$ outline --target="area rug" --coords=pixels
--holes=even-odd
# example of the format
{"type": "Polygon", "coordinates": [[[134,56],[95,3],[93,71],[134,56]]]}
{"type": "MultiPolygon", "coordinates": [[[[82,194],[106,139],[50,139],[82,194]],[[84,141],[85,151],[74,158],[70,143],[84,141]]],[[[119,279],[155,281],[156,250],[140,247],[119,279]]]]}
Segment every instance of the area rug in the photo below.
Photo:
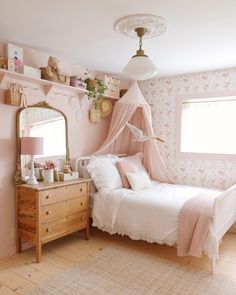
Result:
{"type": "Polygon", "coordinates": [[[93,295],[97,294],[102,295],[150,295],[154,294],[163,295],[229,295],[236,294],[236,282],[219,275],[213,275],[207,272],[188,266],[182,265],[145,254],[139,251],[116,246],[110,246],[100,251],[96,255],[83,262],[74,268],[64,272],[55,278],[47,282],[30,292],[29,295],[93,295]]]}

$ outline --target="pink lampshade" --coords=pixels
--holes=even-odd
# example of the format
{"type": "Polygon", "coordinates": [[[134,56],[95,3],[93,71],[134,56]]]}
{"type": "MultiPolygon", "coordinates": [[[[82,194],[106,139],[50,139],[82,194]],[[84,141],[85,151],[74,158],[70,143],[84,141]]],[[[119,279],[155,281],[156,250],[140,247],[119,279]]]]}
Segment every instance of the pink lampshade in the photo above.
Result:
{"type": "Polygon", "coordinates": [[[26,155],[42,155],[43,153],[43,138],[41,137],[22,137],[20,138],[21,144],[21,154],[26,155]]]}

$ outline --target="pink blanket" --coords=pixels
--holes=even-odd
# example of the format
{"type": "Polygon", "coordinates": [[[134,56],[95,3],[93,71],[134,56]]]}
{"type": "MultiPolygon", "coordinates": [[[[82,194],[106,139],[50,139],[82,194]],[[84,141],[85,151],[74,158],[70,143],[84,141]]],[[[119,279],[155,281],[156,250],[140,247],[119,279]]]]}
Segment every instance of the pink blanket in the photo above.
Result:
{"type": "Polygon", "coordinates": [[[189,255],[197,257],[201,257],[205,241],[206,241],[209,232],[213,210],[214,200],[216,196],[216,192],[208,190],[202,192],[196,196],[187,201],[182,208],[180,212],[179,221],[178,231],[177,248],[177,256],[187,256],[189,255]]]}

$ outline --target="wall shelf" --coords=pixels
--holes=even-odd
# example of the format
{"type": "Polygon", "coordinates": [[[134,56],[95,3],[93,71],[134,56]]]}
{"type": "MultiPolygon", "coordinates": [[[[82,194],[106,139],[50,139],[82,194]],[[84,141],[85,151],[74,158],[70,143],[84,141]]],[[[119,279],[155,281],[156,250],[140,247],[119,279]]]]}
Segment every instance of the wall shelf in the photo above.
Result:
{"type": "Polygon", "coordinates": [[[0,69],[0,88],[4,90],[9,89],[11,83],[20,83],[22,86],[26,94],[32,94],[32,92],[39,95],[43,95],[46,97],[65,96],[74,98],[75,96],[80,98],[87,94],[88,90],[78,87],[74,87],[46,80],[29,77],[23,74],[18,73],[0,69]]]}

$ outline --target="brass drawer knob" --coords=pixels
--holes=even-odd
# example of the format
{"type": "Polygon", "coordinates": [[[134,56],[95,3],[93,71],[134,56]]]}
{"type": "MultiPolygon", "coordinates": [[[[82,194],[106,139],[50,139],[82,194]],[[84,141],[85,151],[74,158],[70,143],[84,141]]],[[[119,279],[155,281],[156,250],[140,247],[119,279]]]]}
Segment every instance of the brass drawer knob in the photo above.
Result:
{"type": "Polygon", "coordinates": [[[80,192],[84,191],[83,190],[83,188],[80,188],[80,192]]]}
{"type": "Polygon", "coordinates": [[[46,195],[46,199],[50,199],[52,197],[50,195],[46,195]]]}
{"type": "Polygon", "coordinates": [[[51,230],[50,226],[49,228],[46,229],[47,232],[50,232],[51,230]]]}
{"type": "Polygon", "coordinates": [[[50,215],[52,213],[51,210],[48,210],[46,213],[46,215],[50,215]]]}
{"type": "Polygon", "coordinates": [[[84,216],[81,216],[81,221],[82,221],[86,218],[84,216]]]}
{"type": "Polygon", "coordinates": [[[81,202],[80,205],[83,206],[84,204],[84,202],[81,202]]]}

